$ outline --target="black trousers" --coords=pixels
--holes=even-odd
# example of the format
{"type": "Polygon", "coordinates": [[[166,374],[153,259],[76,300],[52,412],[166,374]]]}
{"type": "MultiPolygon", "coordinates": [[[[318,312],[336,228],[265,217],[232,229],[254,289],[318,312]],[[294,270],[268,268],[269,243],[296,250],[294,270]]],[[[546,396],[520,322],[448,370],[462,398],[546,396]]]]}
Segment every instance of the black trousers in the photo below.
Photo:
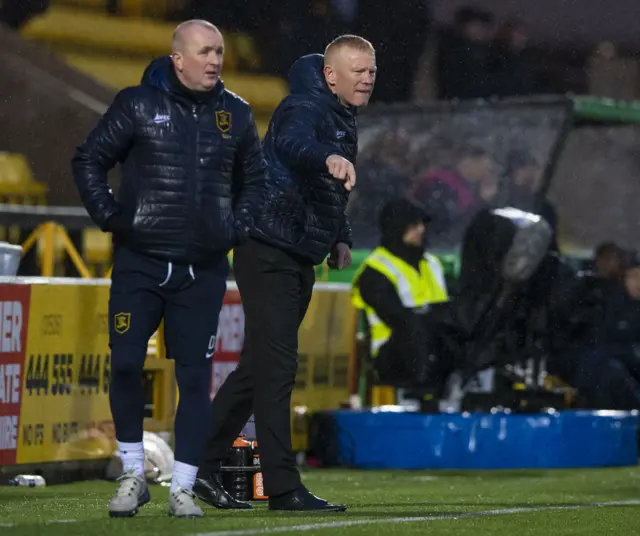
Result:
{"type": "Polygon", "coordinates": [[[228,377],[212,401],[211,429],[201,469],[205,471],[214,470],[223,462],[232,444],[253,412],[266,494],[270,496],[282,495],[301,486],[300,476],[295,464],[291,442],[290,404],[297,370],[298,348],[298,330],[308,308],[315,279],[313,264],[303,264],[280,249],[253,240],[234,251],[234,272],[242,300],[245,316],[245,339],[239,365],[228,377]]]}

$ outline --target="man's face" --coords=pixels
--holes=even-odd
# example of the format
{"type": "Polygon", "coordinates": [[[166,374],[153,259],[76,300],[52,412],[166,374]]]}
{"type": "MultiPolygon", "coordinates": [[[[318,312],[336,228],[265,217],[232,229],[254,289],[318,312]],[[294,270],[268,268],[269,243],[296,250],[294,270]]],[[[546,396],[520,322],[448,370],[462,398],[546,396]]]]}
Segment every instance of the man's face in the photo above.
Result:
{"type": "Polygon", "coordinates": [[[410,225],[405,232],[403,236],[403,243],[410,246],[414,246],[418,247],[423,245],[424,241],[424,236],[426,231],[426,227],[424,222],[417,222],[417,223],[410,225]]]}
{"type": "Polygon", "coordinates": [[[369,52],[360,51],[344,46],[331,60],[331,64],[326,65],[324,69],[325,78],[329,86],[343,104],[356,107],[364,106],[368,103],[374,86],[377,70],[375,56],[369,52]]]}
{"type": "Polygon", "coordinates": [[[219,80],[223,65],[224,42],[221,34],[214,30],[199,26],[193,26],[185,30],[179,49],[172,56],[175,67],[185,86],[196,91],[207,91],[212,89],[219,80]]]}
{"type": "Polygon", "coordinates": [[[488,155],[480,155],[476,156],[467,156],[460,161],[458,165],[458,169],[463,178],[471,182],[490,182],[493,178],[493,163],[491,159],[488,155]]]}
{"type": "Polygon", "coordinates": [[[514,178],[514,182],[517,186],[534,193],[539,190],[542,182],[542,173],[540,168],[533,166],[527,166],[519,169],[516,173],[514,178]]]}
{"type": "Polygon", "coordinates": [[[623,264],[620,256],[614,253],[607,253],[601,255],[595,259],[596,271],[599,276],[606,279],[618,279],[621,277],[623,270],[623,264]]]}
{"type": "Polygon", "coordinates": [[[463,27],[463,36],[470,41],[483,44],[491,42],[491,27],[486,23],[477,19],[476,21],[471,21],[463,27]]]}

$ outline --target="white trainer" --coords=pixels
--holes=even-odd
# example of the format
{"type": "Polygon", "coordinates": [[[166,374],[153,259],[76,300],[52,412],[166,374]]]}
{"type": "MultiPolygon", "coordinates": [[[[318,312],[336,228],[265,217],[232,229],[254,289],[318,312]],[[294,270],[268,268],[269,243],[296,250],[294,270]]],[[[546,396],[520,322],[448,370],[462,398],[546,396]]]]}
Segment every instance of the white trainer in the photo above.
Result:
{"type": "Polygon", "coordinates": [[[134,517],[138,512],[139,508],[150,501],[150,493],[145,479],[137,476],[132,470],[120,476],[117,480],[120,484],[109,504],[109,517],[134,517]]]}
{"type": "Polygon", "coordinates": [[[203,510],[195,504],[195,495],[192,491],[179,487],[175,491],[170,493],[169,504],[169,515],[174,517],[183,518],[195,518],[204,516],[203,510]]]}

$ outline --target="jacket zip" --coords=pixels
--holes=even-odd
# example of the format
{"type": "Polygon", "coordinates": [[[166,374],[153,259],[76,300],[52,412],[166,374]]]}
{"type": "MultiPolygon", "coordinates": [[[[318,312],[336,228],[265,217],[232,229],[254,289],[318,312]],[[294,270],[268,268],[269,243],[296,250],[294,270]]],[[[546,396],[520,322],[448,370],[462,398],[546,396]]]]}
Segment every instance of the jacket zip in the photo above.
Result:
{"type": "Polygon", "coordinates": [[[190,207],[188,216],[187,237],[185,237],[187,242],[186,253],[186,258],[190,259],[191,255],[190,255],[193,242],[193,236],[195,229],[196,201],[196,197],[197,193],[196,188],[199,152],[199,117],[197,113],[197,105],[193,104],[191,109],[193,118],[196,124],[196,133],[194,157],[194,165],[192,177],[189,177],[189,198],[191,206],[190,207]]]}

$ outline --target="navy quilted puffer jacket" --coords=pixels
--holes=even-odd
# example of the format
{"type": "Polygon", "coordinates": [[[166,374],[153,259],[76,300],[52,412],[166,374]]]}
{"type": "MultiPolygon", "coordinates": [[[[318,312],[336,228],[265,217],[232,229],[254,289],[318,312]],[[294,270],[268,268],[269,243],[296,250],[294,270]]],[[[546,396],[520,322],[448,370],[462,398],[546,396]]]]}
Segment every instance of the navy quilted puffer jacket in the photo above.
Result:
{"type": "Polygon", "coordinates": [[[174,72],[169,56],[154,61],[145,71],[141,85],[122,90],[97,126],[78,149],[73,160],[73,173],[82,201],[94,222],[103,230],[114,232],[118,242],[140,253],[168,261],[187,264],[208,264],[218,260],[247,237],[255,215],[263,203],[266,168],[256,127],[249,104],[225,88],[220,80],[204,101],[185,97],[174,72]],[[118,163],[122,163],[122,179],[117,197],[113,195],[107,183],[107,171],[118,163]]]}
{"type": "Polygon", "coordinates": [[[263,144],[263,149],[268,168],[266,201],[252,233],[256,238],[280,248],[315,264],[321,264],[336,243],[341,242],[351,245],[351,231],[346,214],[348,195],[343,183],[331,177],[325,163],[328,156],[335,154],[344,157],[355,165],[357,149],[356,109],[341,105],[325,83],[323,72],[323,56],[318,53],[300,58],[292,67],[289,76],[290,95],[283,100],[275,111],[263,144]]]}

